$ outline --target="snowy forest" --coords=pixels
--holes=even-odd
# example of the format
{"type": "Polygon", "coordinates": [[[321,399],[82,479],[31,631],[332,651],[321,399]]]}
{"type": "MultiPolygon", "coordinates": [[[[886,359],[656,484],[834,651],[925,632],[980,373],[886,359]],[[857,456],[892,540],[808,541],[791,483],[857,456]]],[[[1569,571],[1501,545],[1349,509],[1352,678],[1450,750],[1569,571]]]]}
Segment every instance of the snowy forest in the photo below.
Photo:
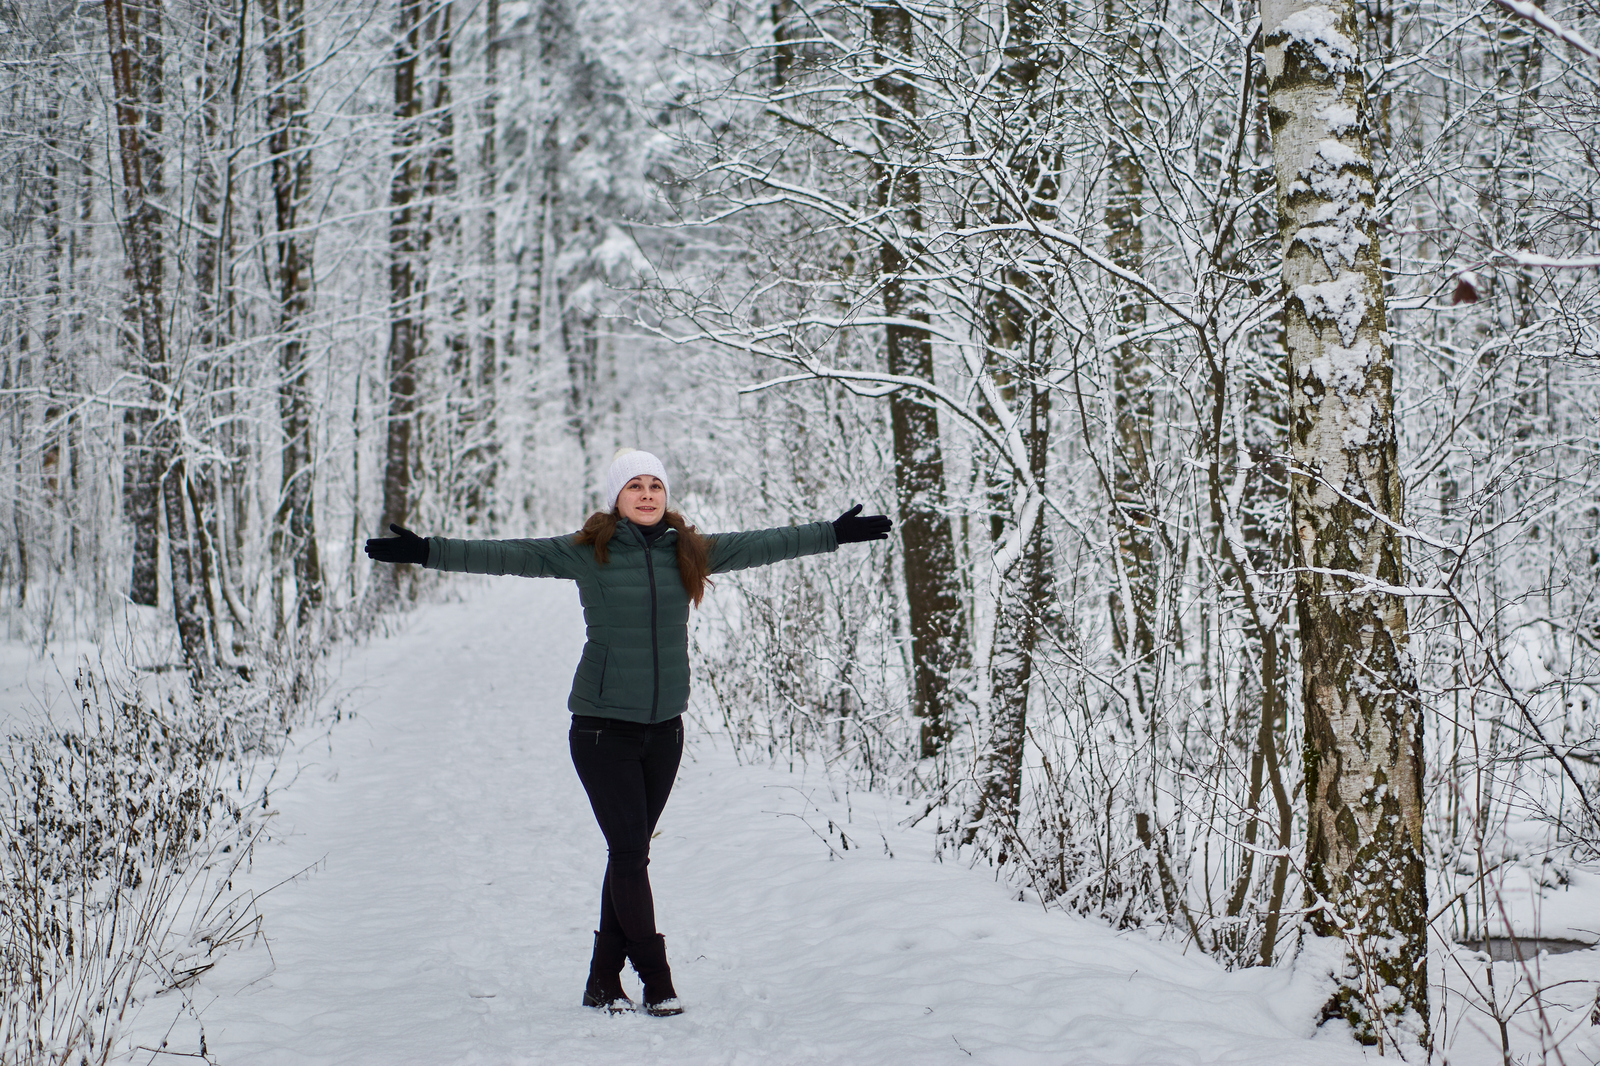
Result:
{"type": "MultiPolygon", "coordinates": [[[[1047,907],[1172,940],[1234,968],[1288,965],[1314,939],[1340,943],[1329,1017],[1366,1045],[1407,1055],[1448,1029],[1438,990],[1511,925],[1498,884],[1513,870],[1554,888],[1600,857],[1600,55],[1600,7],[1569,0],[229,0],[5,0],[0,5],[0,615],[5,643],[34,657],[84,647],[69,726],[12,731],[3,762],[4,1060],[99,1061],[142,973],[176,922],[214,922],[213,948],[243,927],[220,895],[198,912],[160,878],[259,830],[250,778],[324,688],[321,655],[444,591],[436,574],[370,565],[360,546],[393,524],[450,537],[555,536],[583,524],[617,447],[649,448],[667,462],[675,505],[704,532],[816,522],[860,501],[896,521],[888,545],[720,579],[692,621],[696,724],[729,737],[744,761],[816,765],[841,784],[905,796],[945,862],[980,867],[1047,907]]],[[[1491,975],[1473,1007],[1503,1035],[1513,1013],[1541,1010],[1538,988],[1497,989],[1491,975]]]]}

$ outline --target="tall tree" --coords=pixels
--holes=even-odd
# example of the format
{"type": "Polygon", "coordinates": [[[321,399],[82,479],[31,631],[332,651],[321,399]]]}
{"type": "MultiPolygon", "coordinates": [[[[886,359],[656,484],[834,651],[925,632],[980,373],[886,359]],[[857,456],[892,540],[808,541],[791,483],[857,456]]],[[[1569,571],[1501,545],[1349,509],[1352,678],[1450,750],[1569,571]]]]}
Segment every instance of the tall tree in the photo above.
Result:
{"type": "Polygon", "coordinates": [[[234,168],[231,145],[238,123],[237,99],[242,87],[243,32],[232,0],[214,0],[201,8],[201,28],[204,46],[200,85],[201,131],[197,147],[198,163],[195,187],[195,210],[200,232],[194,259],[196,315],[202,349],[210,352],[226,344],[230,338],[226,319],[230,301],[224,294],[230,248],[228,230],[231,220],[234,168]],[[231,99],[233,113],[226,112],[231,99]]]}
{"type": "Polygon", "coordinates": [[[495,200],[499,175],[497,144],[498,133],[500,0],[485,0],[484,90],[478,108],[480,136],[478,181],[482,215],[479,236],[479,272],[477,318],[478,348],[476,373],[472,382],[473,403],[468,415],[468,448],[463,471],[468,480],[467,498],[471,526],[494,525],[499,517],[494,506],[500,470],[499,407],[500,350],[497,340],[498,326],[496,316],[499,218],[495,200]]]}
{"type": "Polygon", "coordinates": [[[158,0],[148,0],[131,10],[120,0],[106,3],[114,102],[123,180],[123,236],[135,371],[143,380],[145,392],[138,445],[143,454],[131,493],[136,531],[134,602],[153,602],[163,516],[174,614],[187,667],[197,680],[207,665],[206,628],[200,612],[199,572],[195,564],[181,426],[184,384],[171,366],[165,330],[163,249],[159,207],[165,162],[159,142],[164,85],[163,12],[158,0]]]}
{"type": "MultiPolygon", "coordinates": [[[[237,455],[237,412],[242,406],[233,389],[237,356],[227,350],[234,338],[233,251],[232,228],[235,196],[236,156],[247,36],[239,22],[242,15],[233,0],[209,0],[198,9],[204,46],[199,86],[201,121],[195,151],[194,211],[198,221],[193,274],[196,337],[206,368],[204,404],[212,424],[222,426],[215,437],[224,455],[237,455]]],[[[224,659],[221,640],[225,623],[215,591],[220,593],[233,618],[234,648],[244,650],[247,613],[231,583],[222,523],[224,489],[241,481],[244,462],[201,465],[190,470],[191,501],[195,514],[204,593],[218,656],[224,659]]]]}
{"type": "MultiPolygon", "coordinates": [[[[953,676],[969,664],[970,655],[951,528],[946,511],[944,463],[936,408],[925,398],[903,390],[890,397],[891,418],[904,571],[911,628],[915,715],[920,719],[920,753],[925,757],[938,755],[951,735],[955,696],[953,676]]],[[[917,88],[914,79],[914,39],[912,13],[900,3],[874,3],[868,8],[875,75],[872,84],[877,144],[872,166],[875,201],[886,217],[878,253],[889,373],[934,381],[933,349],[926,296],[918,277],[924,235],[921,172],[916,160],[917,88]]]]}
{"type": "Polygon", "coordinates": [[[469,523],[479,517],[469,500],[473,475],[468,468],[468,455],[475,438],[476,391],[467,289],[464,284],[465,264],[459,170],[455,142],[454,2],[441,0],[431,7],[424,28],[431,84],[427,112],[428,153],[423,186],[422,243],[427,292],[437,308],[437,347],[443,361],[442,427],[428,439],[432,452],[425,464],[442,506],[454,515],[464,510],[469,523]]]}
{"type": "Polygon", "coordinates": [[[1291,487],[1305,728],[1305,790],[1309,807],[1307,866],[1311,930],[1345,940],[1348,963],[1337,978],[1336,1008],[1367,1044],[1427,1038],[1428,1012],[1423,838],[1421,724],[1415,682],[1406,652],[1407,628],[1400,535],[1401,487],[1397,462],[1391,358],[1377,225],[1366,88],[1359,59],[1356,5],[1348,0],[1269,0],[1261,11],[1282,250],[1283,328],[1289,354],[1291,487]]]}
{"type": "MultiPolygon", "coordinates": [[[[64,193],[71,187],[62,174],[61,143],[61,116],[58,101],[52,97],[44,121],[46,157],[43,163],[42,215],[46,258],[43,300],[44,321],[40,336],[43,386],[49,397],[44,413],[45,444],[41,460],[46,498],[52,505],[70,497],[75,480],[68,469],[75,451],[70,437],[73,420],[63,408],[61,397],[70,387],[72,371],[63,328],[66,311],[67,274],[70,269],[67,251],[70,230],[64,193]]],[[[52,60],[52,77],[59,78],[66,74],[61,63],[52,60]]],[[[19,568],[20,590],[25,590],[28,578],[27,567],[19,568]]],[[[25,551],[23,529],[17,529],[19,553],[25,551]]],[[[21,507],[14,510],[14,522],[21,524],[21,507]]]]}
{"type": "MultiPolygon", "coordinates": [[[[418,83],[423,27],[424,0],[401,0],[397,12],[393,64],[393,129],[390,162],[389,227],[389,321],[387,410],[382,529],[386,532],[390,524],[406,524],[413,506],[412,469],[419,441],[414,440],[417,384],[422,348],[421,226],[418,200],[424,169],[421,144],[422,91],[418,83]]],[[[372,587],[392,591],[400,568],[386,568],[372,587]]]]}
{"type": "MultiPolygon", "coordinates": [[[[1151,450],[1155,436],[1150,343],[1139,336],[1147,319],[1144,296],[1115,277],[1109,281],[1113,302],[1110,326],[1120,335],[1112,354],[1111,401],[1114,430],[1112,437],[1112,526],[1117,545],[1110,603],[1113,641],[1126,667],[1127,714],[1140,732],[1151,728],[1157,687],[1156,648],[1157,556],[1151,490],[1151,450]]],[[[1144,212],[1145,180],[1141,155],[1144,119],[1139,97],[1143,84],[1143,53],[1135,13],[1124,0],[1105,0],[1104,20],[1111,77],[1107,79],[1106,250],[1112,263],[1134,275],[1144,269],[1144,212]]]]}
{"type": "Polygon", "coordinates": [[[291,615],[301,629],[307,626],[324,596],[322,570],[317,543],[314,510],[313,406],[309,390],[309,350],[306,342],[312,310],[313,240],[302,209],[312,192],[312,154],[306,116],[307,70],[304,0],[261,0],[267,83],[266,99],[272,187],[276,226],[276,335],[279,373],[278,404],[282,436],[280,488],[272,539],[276,604],[274,628],[281,636],[291,615]],[[292,605],[286,602],[285,584],[292,573],[294,592],[292,605]]]}
{"type": "MultiPolygon", "coordinates": [[[[1000,551],[1007,535],[1021,543],[997,578],[995,617],[990,645],[988,729],[976,798],[964,821],[963,843],[976,843],[986,833],[995,839],[982,842],[1003,863],[1019,828],[1030,689],[1034,679],[1034,657],[1053,598],[1046,524],[1037,501],[1045,479],[1050,437],[1050,397],[1046,379],[1054,358],[1055,324],[1050,318],[1049,265],[1034,242],[1014,239],[999,250],[1000,270],[977,272],[990,287],[983,302],[988,346],[986,361],[1000,404],[985,406],[985,415],[1003,439],[1019,439],[1026,454],[1026,478],[1009,465],[996,463],[990,470],[991,546],[1000,551]]],[[[1061,54],[1046,29],[1051,17],[1031,0],[1007,0],[1003,59],[994,88],[995,117],[989,126],[1004,147],[994,154],[1006,161],[993,194],[993,223],[1002,229],[1029,218],[1048,226],[1057,219],[1061,164],[1051,125],[1059,104],[1055,73],[1061,54]]]]}
{"type": "Polygon", "coordinates": [[[164,396],[166,357],[163,324],[164,259],[158,201],[164,186],[160,143],[164,64],[160,0],[130,3],[116,0],[106,6],[115,112],[123,179],[124,311],[123,349],[130,368],[145,379],[148,401],[131,405],[124,414],[124,507],[135,537],[129,598],[135,603],[153,607],[159,600],[160,534],[160,479],[166,471],[154,452],[153,430],[164,396]]]}

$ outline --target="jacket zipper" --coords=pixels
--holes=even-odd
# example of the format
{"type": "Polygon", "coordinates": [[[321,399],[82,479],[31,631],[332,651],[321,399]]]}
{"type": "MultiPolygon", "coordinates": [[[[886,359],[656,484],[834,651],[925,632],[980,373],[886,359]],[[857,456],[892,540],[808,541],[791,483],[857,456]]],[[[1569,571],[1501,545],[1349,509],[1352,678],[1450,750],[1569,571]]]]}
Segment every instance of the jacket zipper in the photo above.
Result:
{"type": "Polygon", "coordinates": [[[659,671],[659,655],[657,625],[657,594],[653,566],[653,544],[646,538],[645,543],[647,571],[650,594],[650,624],[652,648],[653,681],[652,702],[649,721],[652,725],[656,722],[658,711],[660,682],[659,671]]]}

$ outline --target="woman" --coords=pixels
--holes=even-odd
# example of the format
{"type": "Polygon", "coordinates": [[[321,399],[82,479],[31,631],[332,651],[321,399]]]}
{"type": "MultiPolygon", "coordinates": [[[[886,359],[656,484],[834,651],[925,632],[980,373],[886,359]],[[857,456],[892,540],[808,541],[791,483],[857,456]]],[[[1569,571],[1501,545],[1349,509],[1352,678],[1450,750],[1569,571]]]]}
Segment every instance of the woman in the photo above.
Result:
{"type": "Polygon", "coordinates": [[[690,604],[699,605],[710,575],[837,549],[838,544],[885,539],[892,525],[885,516],[861,516],[859,504],[832,522],[704,537],[668,506],[668,479],[662,462],[651,453],[623,449],[608,468],[606,494],[612,509],[594,513],[578,533],[555,538],[490,541],[425,538],[393,525],[397,538],[369,539],[365,549],[372,560],[483,574],[560,577],[578,581],[588,634],[567,704],[573,715],[569,741],[572,759],[609,849],[600,918],[582,1004],[615,1013],[634,1010],[619,981],[624,962],[630,960],[642,980],[645,1012],[659,1017],[683,1013],[673,986],[662,935],[657,932],[647,868],[650,839],[675,779],[684,740],[681,720],[689,695],[687,623],[690,604]]]}

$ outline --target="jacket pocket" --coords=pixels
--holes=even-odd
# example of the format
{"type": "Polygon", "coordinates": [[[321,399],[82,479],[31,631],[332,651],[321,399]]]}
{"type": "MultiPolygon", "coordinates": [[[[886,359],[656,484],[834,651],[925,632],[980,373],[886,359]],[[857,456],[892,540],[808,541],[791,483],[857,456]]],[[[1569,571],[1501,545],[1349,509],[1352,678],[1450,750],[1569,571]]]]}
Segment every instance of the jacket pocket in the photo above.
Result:
{"type": "Polygon", "coordinates": [[[608,649],[603,646],[585,644],[577,671],[576,681],[580,694],[592,693],[597,700],[603,693],[605,673],[608,654],[608,649]]]}

